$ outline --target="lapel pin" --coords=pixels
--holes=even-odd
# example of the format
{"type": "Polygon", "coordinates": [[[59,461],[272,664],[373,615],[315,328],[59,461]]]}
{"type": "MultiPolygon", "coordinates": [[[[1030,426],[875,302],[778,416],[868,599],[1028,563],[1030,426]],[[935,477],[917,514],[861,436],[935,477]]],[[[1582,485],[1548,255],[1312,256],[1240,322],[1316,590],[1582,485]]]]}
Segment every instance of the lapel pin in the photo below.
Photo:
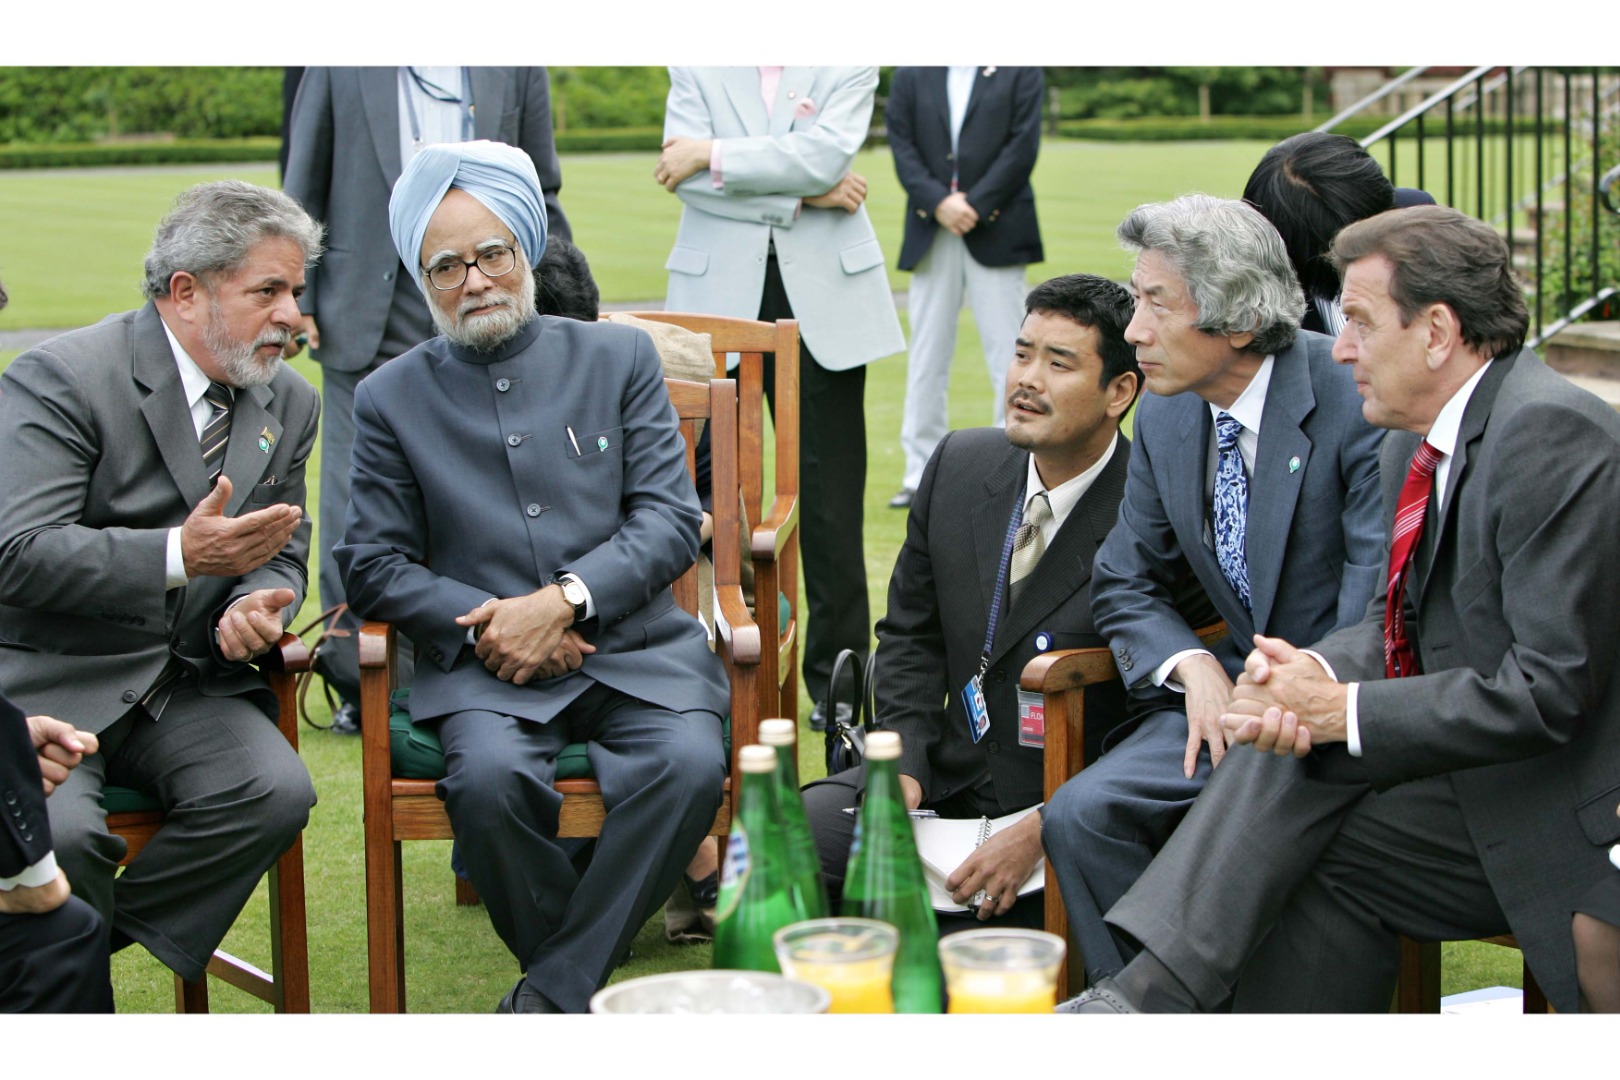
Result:
{"type": "Polygon", "coordinates": [[[1299,456],[1290,457],[1288,464],[1289,473],[1294,473],[1298,471],[1301,464],[1299,456]]]}
{"type": "Polygon", "coordinates": [[[275,436],[266,426],[259,435],[257,445],[261,452],[266,454],[270,453],[275,441],[275,436]]]}
{"type": "Polygon", "coordinates": [[[609,446],[609,440],[604,436],[599,436],[597,443],[597,447],[600,452],[605,451],[609,446]]]}

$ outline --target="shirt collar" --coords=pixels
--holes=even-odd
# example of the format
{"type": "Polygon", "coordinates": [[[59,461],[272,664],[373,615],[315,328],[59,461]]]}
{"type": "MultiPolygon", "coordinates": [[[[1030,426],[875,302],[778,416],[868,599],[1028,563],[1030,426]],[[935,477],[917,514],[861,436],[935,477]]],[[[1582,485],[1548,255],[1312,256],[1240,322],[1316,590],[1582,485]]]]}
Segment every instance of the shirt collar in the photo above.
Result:
{"type": "Polygon", "coordinates": [[[1078,475],[1050,490],[1046,489],[1039,475],[1033,454],[1028,458],[1025,493],[1026,518],[1029,501],[1045,490],[1053,516],[1054,530],[1062,525],[1066,518],[1106,466],[1117,448],[1119,436],[1117,430],[1107,448],[1094,464],[1078,475]]]}
{"type": "Polygon", "coordinates": [[[188,406],[194,406],[205,394],[212,380],[204,373],[181,344],[167,323],[163,320],[163,326],[171,347],[185,393],[188,406]]]}
{"type": "Polygon", "coordinates": [[[1229,408],[1222,409],[1213,403],[1208,403],[1213,418],[1224,412],[1240,422],[1244,428],[1255,433],[1259,433],[1268,388],[1274,365],[1274,356],[1268,354],[1247,386],[1229,408]]]}
{"type": "Polygon", "coordinates": [[[1487,361],[1453,394],[1437,415],[1426,438],[1427,442],[1448,459],[1453,455],[1460,433],[1460,427],[1468,402],[1482,377],[1493,361],[1487,361]]]}

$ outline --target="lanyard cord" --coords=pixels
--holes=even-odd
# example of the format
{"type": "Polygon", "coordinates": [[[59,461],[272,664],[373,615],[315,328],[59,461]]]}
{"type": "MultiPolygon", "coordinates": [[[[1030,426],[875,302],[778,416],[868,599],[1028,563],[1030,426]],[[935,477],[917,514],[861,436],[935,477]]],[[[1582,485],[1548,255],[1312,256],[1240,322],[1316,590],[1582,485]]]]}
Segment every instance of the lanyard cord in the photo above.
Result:
{"type": "Polygon", "coordinates": [[[405,102],[414,146],[419,149],[424,145],[411,82],[407,83],[407,75],[421,93],[438,102],[462,105],[462,141],[472,140],[474,132],[473,109],[469,68],[462,66],[461,73],[463,95],[451,95],[448,91],[422,76],[411,66],[399,68],[399,80],[405,102]]]}
{"type": "Polygon", "coordinates": [[[1002,605],[1002,600],[1010,565],[1010,561],[1017,533],[1022,524],[1027,492],[1027,487],[1021,494],[1007,529],[988,622],[985,642],[981,656],[980,674],[987,670],[1002,605]]]}

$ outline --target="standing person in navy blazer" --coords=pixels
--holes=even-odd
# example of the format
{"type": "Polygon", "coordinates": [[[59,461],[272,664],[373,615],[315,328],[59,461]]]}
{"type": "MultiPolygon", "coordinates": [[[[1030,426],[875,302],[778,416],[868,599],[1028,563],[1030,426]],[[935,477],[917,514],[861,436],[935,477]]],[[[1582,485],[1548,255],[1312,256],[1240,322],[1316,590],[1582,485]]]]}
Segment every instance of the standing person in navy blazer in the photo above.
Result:
{"type": "Polygon", "coordinates": [[[909,507],[929,457],[949,427],[947,413],[949,374],[964,293],[972,306],[990,379],[993,423],[1003,424],[1005,404],[1001,393],[1023,311],[1025,265],[1044,259],[1030,178],[1038,155],[1044,82],[1041,68],[949,67],[899,67],[894,72],[885,120],[898,177],[908,196],[900,269],[914,272],[908,299],[911,333],[906,399],[901,435],[906,467],[901,490],[890,502],[891,509],[909,507]]]}

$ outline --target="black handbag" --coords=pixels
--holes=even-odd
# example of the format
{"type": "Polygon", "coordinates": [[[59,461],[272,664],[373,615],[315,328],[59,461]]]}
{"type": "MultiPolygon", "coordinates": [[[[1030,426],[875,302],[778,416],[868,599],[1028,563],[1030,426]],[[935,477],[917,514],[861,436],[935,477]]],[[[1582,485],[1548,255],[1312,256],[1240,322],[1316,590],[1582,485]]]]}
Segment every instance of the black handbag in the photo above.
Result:
{"type": "Polygon", "coordinates": [[[828,776],[864,764],[865,733],[874,728],[875,656],[868,661],[864,671],[861,654],[845,648],[837,657],[828,684],[828,698],[823,704],[823,713],[827,719],[825,735],[825,757],[828,776]]]}

